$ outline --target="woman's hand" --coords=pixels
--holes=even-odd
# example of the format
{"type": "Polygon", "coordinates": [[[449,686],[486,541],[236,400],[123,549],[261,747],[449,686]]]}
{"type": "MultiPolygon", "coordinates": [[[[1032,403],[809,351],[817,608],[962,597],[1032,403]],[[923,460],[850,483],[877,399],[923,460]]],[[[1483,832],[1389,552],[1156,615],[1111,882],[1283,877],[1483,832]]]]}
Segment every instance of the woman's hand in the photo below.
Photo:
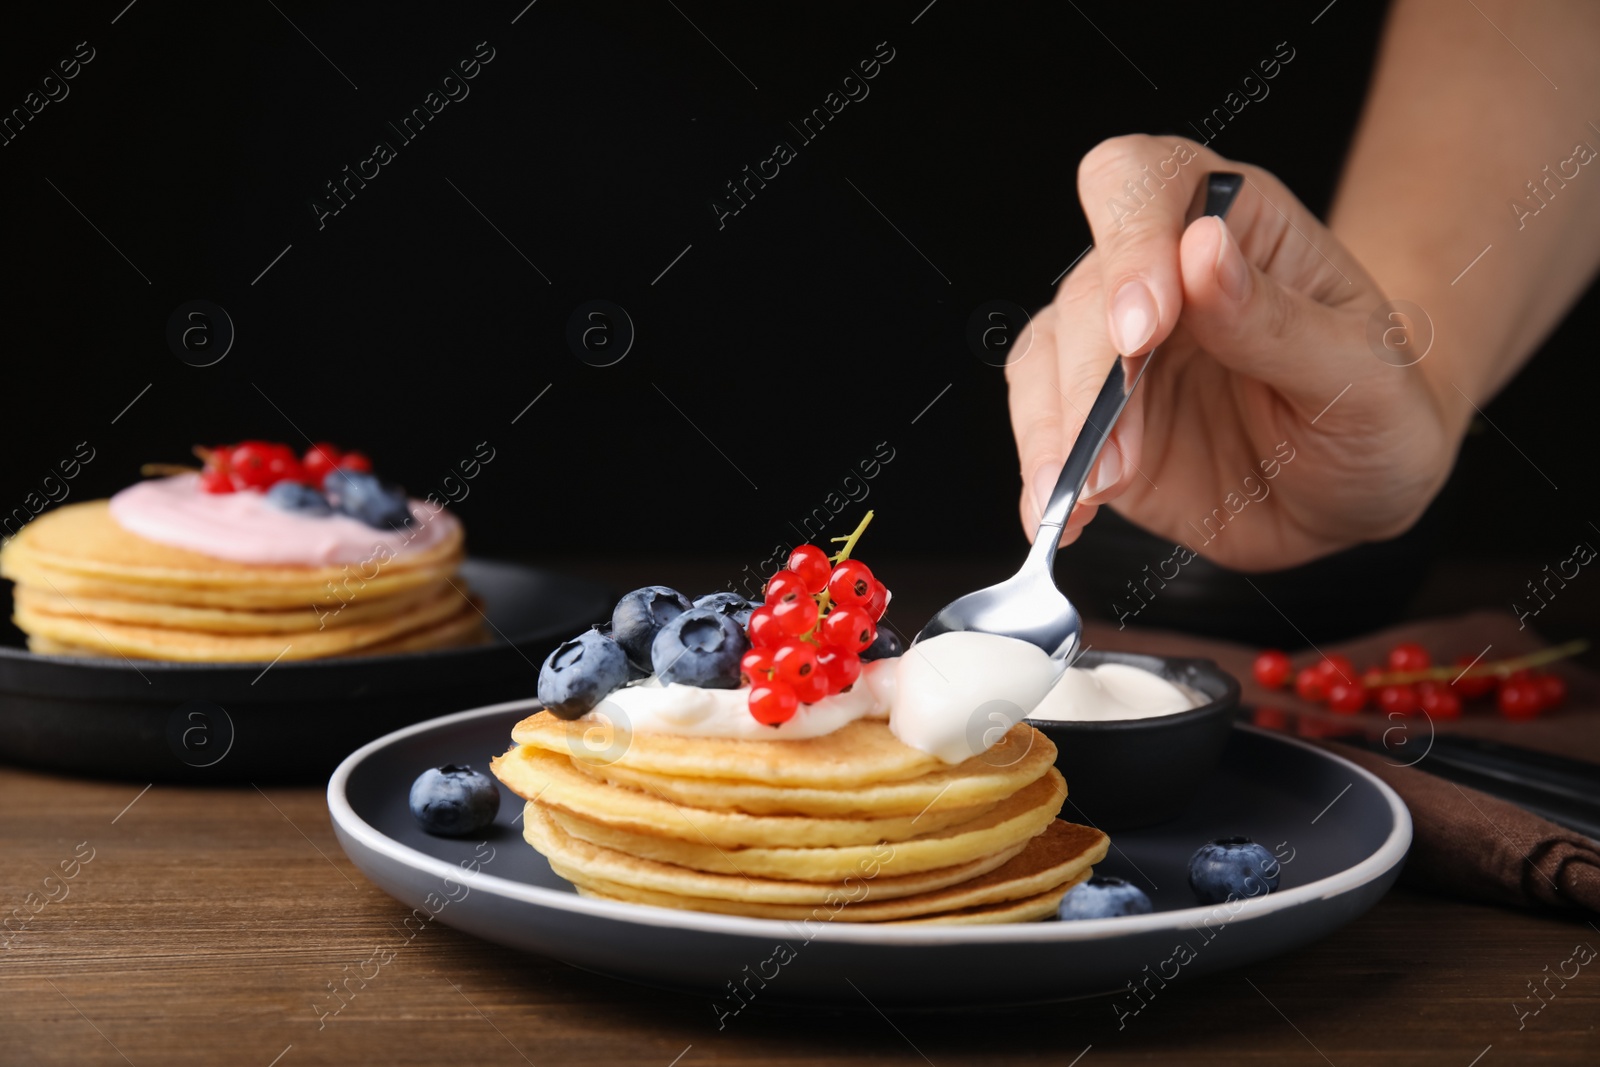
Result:
{"type": "Polygon", "coordinates": [[[1398,366],[1426,352],[1430,330],[1409,331],[1406,318],[1388,315],[1383,291],[1333,236],[1274,176],[1179,138],[1128,136],[1102,142],[1082,160],[1078,190],[1096,242],[1018,342],[1006,375],[1023,479],[1021,511],[1029,536],[1113,359],[1158,349],[1104,451],[1062,536],[1068,543],[1106,502],[1143,527],[1236,570],[1260,571],[1292,566],[1353,544],[1396,536],[1415,521],[1446,479],[1464,426],[1417,366],[1398,366]],[[1184,217],[1208,171],[1240,171],[1247,180],[1226,221],[1204,216],[1185,228],[1184,217]]]}

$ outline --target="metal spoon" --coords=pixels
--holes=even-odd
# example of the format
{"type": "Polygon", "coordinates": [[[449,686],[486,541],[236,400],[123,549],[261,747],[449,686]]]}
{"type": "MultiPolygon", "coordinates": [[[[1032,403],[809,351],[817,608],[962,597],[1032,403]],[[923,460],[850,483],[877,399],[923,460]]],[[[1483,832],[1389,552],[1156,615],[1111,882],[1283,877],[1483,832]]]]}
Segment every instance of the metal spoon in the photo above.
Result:
{"type": "MultiPolygon", "coordinates": [[[[913,644],[950,631],[977,631],[1015,638],[1038,646],[1064,666],[1077,651],[1083,630],[1079,613],[1054,583],[1053,564],[1062,530],[1111,431],[1155,351],[1140,357],[1116,359],[1071,449],[1044,512],[1030,552],[1017,574],[1004,582],[958,598],[938,612],[914,639],[913,644]]],[[[1188,222],[1205,214],[1224,218],[1245,181],[1241,174],[1215,171],[1207,176],[1190,211],[1188,222]]]]}

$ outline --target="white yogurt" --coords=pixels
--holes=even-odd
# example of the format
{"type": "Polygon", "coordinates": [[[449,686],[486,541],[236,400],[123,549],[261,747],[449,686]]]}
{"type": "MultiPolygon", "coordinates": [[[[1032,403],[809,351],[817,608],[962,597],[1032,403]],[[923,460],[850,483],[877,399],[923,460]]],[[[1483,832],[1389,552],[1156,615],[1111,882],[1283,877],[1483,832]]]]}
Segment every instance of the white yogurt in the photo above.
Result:
{"type": "Polygon", "coordinates": [[[584,717],[608,720],[620,729],[649,733],[669,733],[691,736],[770,740],[802,739],[828,734],[859,718],[885,718],[894,700],[897,660],[891,658],[865,663],[860,677],[850,690],[825,697],[816,703],[800,705],[792,718],[775,726],[762,724],[749,711],[749,688],[711,689],[673,683],[664,686],[654,678],[616,690],[584,717]]]}
{"type": "Polygon", "coordinates": [[[630,731],[759,740],[796,740],[829,734],[860,718],[888,718],[891,731],[905,744],[954,765],[997,744],[1021,718],[1100,720],[1139,718],[1188,710],[1196,702],[1180,688],[1144,670],[1117,664],[1065,671],[1040,648],[1016,639],[977,632],[950,632],[918,643],[902,656],[865,663],[859,681],[849,690],[798,708],[791,719],[774,727],[759,722],[748,712],[749,689],[707,689],[675,683],[663,686],[654,678],[616,690],[586,716],[630,731]]]}
{"type": "Polygon", "coordinates": [[[904,744],[957,764],[994,746],[1016,722],[1033,711],[1055,683],[1062,669],[1041,648],[1014,638],[970,631],[945,633],[913,645],[899,660],[897,693],[890,715],[890,728],[904,744]]]}
{"type": "Polygon", "coordinates": [[[1185,690],[1149,671],[1123,664],[1108,663],[1089,669],[1071,668],[1030,713],[1030,718],[1055,721],[1097,721],[1139,719],[1177,713],[1197,706],[1196,702],[1185,690]]]}

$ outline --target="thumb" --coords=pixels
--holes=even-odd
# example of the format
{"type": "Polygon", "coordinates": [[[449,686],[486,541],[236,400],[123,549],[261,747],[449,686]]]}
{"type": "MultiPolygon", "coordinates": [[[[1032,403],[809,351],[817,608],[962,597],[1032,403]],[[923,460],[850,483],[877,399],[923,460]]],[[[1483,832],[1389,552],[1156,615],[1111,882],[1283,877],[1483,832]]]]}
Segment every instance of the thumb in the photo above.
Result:
{"type": "Polygon", "coordinates": [[[1180,259],[1185,295],[1183,321],[1191,335],[1219,364],[1270,386],[1287,398],[1317,410],[1350,382],[1354,362],[1364,350],[1364,318],[1350,311],[1328,306],[1300,292],[1288,288],[1248,262],[1224,221],[1211,215],[1191,223],[1180,242],[1180,259]]]}

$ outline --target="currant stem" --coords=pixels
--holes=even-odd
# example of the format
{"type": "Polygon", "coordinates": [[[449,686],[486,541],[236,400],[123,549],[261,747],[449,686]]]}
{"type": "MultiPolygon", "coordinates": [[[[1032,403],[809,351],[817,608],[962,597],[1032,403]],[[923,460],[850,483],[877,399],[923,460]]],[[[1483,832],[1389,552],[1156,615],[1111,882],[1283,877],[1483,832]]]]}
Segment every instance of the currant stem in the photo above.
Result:
{"type": "Polygon", "coordinates": [[[1520,656],[1475,665],[1463,671],[1454,666],[1440,666],[1418,671],[1390,672],[1375,676],[1367,682],[1369,688],[1410,683],[1425,680],[1452,681],[1459,677],[1505,676],[1517,670],[1532,668],[1580,654],[1590,646],[1588,640],[1578,639],[1556,646],[1520,656]]]}
{"type": "Polygon", "coordinates": [[[165,476],[199,472],[199,468],[179,464],[147,463],[141,466],[140,471],[141,475],[146,477],[165,476]]]}
{"type": "MultiPolygon", "coordinates": [[[[845,542],[843,547],[829,559],[835,567],[848,558],[874,516],[874,510],[868,510],[854,531],[850,535],[829,539],[834,542],[845,542]]],[[[820,621],[831,606],[831,597],[826,588],[818,596],[819,620],[818,629],[820,628],[820,621]]],[[[807,637],[811,637],[815,634],[815,630],[808,632],[807,637]]]]}
{"type": "Polygon", "coordinates": [[[851,534],[843,537],[836,537],[829,539],[834,542],[845,542],[843,548],[831,557],[831,562],[836,566],[848,558],[859,540],[872,520],[875,514],[873,510],[868,510],[859,524],[851,534]]]}

